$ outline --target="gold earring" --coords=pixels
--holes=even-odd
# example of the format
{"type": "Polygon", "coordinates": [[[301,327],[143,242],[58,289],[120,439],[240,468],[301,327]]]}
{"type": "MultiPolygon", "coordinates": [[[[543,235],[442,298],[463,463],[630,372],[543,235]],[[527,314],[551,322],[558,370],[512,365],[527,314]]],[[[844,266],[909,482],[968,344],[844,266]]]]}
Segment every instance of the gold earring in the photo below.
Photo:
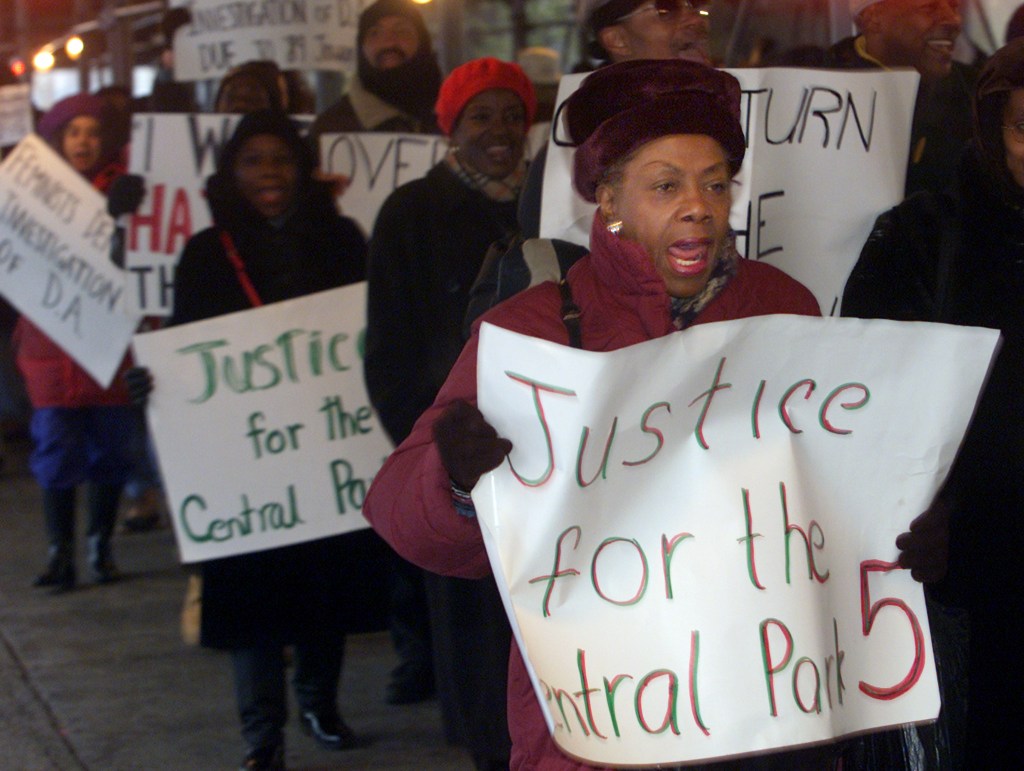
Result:
{"type": "Polygon", "coordinates": [[[623,224],[622,220],[616,220],[606,224],[606,230],[613,235],[618,235],[622,228],[623,224]]]}

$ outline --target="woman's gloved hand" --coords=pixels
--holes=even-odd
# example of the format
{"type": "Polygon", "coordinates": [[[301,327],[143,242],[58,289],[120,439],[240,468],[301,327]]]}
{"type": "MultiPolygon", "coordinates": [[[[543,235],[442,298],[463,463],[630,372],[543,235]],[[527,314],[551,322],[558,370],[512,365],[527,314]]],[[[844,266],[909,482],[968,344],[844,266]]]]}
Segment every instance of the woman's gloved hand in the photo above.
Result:
{"type": "Polygon", "coordinates": [[[154,387],[151,373],[148,368],[139,366],[134,366],[125,371],[124,378],[132,403],[138,406],[145,406],[154,387]]]}
{"type": "Polygon", "coordinates": [[[453,482],[464,491],[471,491],[483,473],[498,467],[512,448],[510,440],[499,438],[494,428],[488,423],[478,408],[462,399],[449,405],[434,424],[433,435],[443,464],[453,482]]]}
{"type": "Polygon", "coordinates": [[[143,177],[135,174],[125,174],[116,178],[111,185],[107,193],[107,211],[115,219],[124,214],[131,214],[135,212],[143,200],[145,193],[145,182],[143,177]]]}
{"type": "Polygon", "coordinates": [[[897,561],[902,568],[909,569],[914,580],[924,583],[935,583],[945,576],[948,567],[949,525],[951,506],[945,499],[937,498],[928,509],[913,520],[908,531],[898,536],[896,540],[896,547],[901,550],[897,561]]]}

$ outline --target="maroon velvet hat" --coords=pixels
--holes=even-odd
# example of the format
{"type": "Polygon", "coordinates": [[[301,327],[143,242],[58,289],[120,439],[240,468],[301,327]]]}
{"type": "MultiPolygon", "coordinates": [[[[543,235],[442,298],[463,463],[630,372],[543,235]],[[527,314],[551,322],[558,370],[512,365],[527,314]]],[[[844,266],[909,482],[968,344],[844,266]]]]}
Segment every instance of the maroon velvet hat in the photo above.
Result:
{"type": "Polygon", "coordinates": [[[745,139],[740,120],[741,88],[736,78],[726,72],[693,62],[681,60],[631,60],[604,66],[588,76],[566,102],[566,123],[569,135],[576,147],[573,180],[577,190],[586,200],[594,202],[597,185],[610,166],[645,143],[671,134],[701,134],[711,136],[723,146],[734,175],[739,169],[745,153],[745,139]]]}

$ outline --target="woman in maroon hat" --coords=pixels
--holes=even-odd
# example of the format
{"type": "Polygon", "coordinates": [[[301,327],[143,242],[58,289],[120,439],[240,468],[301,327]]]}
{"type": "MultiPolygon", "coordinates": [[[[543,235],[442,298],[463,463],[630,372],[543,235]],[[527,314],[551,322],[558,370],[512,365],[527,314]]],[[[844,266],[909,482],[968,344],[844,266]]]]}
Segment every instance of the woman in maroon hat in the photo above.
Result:
{"type": "MultiPolygon", "coordinates": [[[[115,580],[119,574],[113,562],[110,545],[119,498],[132,463],[128,450],[133,422],[127,391],[120,376],[126,361],[108,389],[101,386],[39,328],[21,316],[13,336],[17,360],[33,409],[30,426],[34,447],[29,464],[42,489],[48,556],[47,569],[35,579],[35,585],[65,592],[76,585],[76,567],[74,543],[76,487],[83,482],[88,482],[88,558],[93,578],[101,584],[115,580]]],[[[36,130],[76,171],[85,177],[100,191],[106,193],[114,179],[126,171],[119,158],[121,148],[113,141],[103,100],[96,95],[78,94],[57,102],[41,119],[36,130]]]]}
{"type": "MultiPolygon", "coordinates": [[[[728,222],[734,178],[746,150],[739,118],[741,89],[733,76],[693,62],[641,60],[613,64],[590,75],[566,105],[569,134],[577,147],[573,180],[579,193],[597,205],[591,232],[591,252],[567,272],[568,298],[555,283],[545,283],[514,296],[484,315],[481,319],[518,332],[595,351],[610,351],[708,322],[777,313],[819,315],[818,305],[807,288],[767,264],[740,259],[728,222]],[[563,304],[567,298],[579,309],[578,322],[563,319],[563,304]]],[[[512,447],[497,435],[475,406],[477,337],[474,332],[434,402],[376,476],[363,510],[375,528],[407,559],[437,573],[476,579],[489,575],[490,568],[468,493],[482,474],[500,464],[512,447]]],[[[510,768],[560,771],[587,767],[561,753],[551,738],[519,650],[513,642],[509,663],[508,718],[513,745],[510,768]]]]}
{"type": "MultiPolygon", "coordinates": [[[[462,324],[471,287],[490,243],[509,236],[516,228],[517,199],[525,177],[524,140],[537,106],[532,85],[520,66],[488,57],[468,62],[453,70],[442,84],[435,107],[438,124],[451,142],[447,153],[423,178],[399,187],[382,205],[371,237],[368,266],[368,318],[365,366],[368,392],[389,435],[397,445],[406,438],[419,415],[430,406],[463,345],[462,324]]],[[[479,769],[507,768],[509,741],[504,718],[504,687],[510,631],[492,578],[471,582],[428,575],[424,577],[430,610],[437,680],[449,739],[468,745],[479,769]]]]}

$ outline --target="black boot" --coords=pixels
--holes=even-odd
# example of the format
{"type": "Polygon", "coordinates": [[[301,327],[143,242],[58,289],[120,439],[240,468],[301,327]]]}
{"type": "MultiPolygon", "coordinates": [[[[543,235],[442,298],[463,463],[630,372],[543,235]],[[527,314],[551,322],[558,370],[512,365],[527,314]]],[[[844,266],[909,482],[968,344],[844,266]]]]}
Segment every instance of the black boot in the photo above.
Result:
{"type": "Polygon", "coordinates": [[[117,508],[123,485],[98,484],[94,483],[88,487],[89,520],[87,532],[88,542],[88,560],[95,582],[103,584],[118,580],[121,576],[112,558],[111,540],[116,520],[117,508]]]}
{"type": "Polygon", "coordinates": [[[35,578],[33,585],[37,587],[53,587],[54,594],[73,590],[76,584],[76,574],[72,551],[64,547],[50,546],[49,558],[46,570],[35,578]]]}
{"type": "Polygon", "coordinates": [[[75,493],[74,487],[65,489],[43,489],[43,504],[45,525],[49,544],[47,569],[34,580],[34,587],[53,587],[55,594],[73,589],[76,583],[76,576],[74,556],[74,515],[75,493]]]}

